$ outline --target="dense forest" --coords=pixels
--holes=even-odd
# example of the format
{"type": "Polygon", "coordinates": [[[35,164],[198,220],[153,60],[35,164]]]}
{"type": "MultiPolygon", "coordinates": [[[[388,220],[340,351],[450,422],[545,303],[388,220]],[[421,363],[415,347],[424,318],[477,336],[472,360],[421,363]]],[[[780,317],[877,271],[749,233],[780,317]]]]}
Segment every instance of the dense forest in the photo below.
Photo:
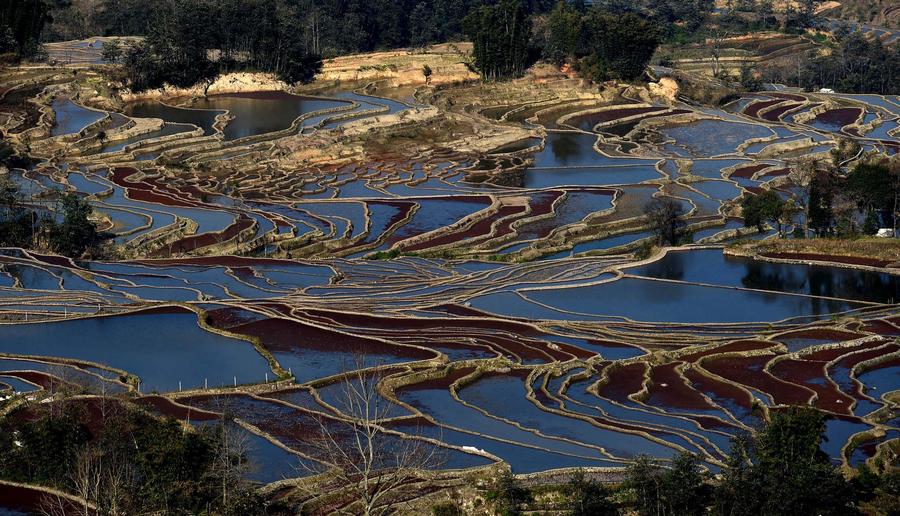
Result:
{"type": "Polygon", "coordinates": [[[611,79],[633,80],[641,76],[660,42],[664,26],[668,26],[681,19],[680,15],[672,14],[659,24],[634,12],[607,11],[598,7],[583,11],[561,1],[548,16],[544,35],[543,54],[546,58],[559,65],[572,61],[582,72],[584,76],[596,81],[611,79]]]}
{"type": "MultiPolygon", "coordinates": [[[[864,466],[853,480],[846,480],[821,450],[826,421],[822,414],[814,410],[794,408],[773,413],[771,420],[754,434],[736,437],[729,457],[717,480],[701,466],[699,459],[690,453],[680,453],[665,465],[646,456],[638,457],[628,470],[626,482],[612,486],[604,485],[576,474],[563,491],[569,494],[569,513],[578,516],[615,516],[621,514],[635,514],[639,516],[699,516],[707,514],[718,516],[790,515],[799,516],[840,516],[868,513],[897,515],[900,476],[895,472],[877,475],[864,466]]],[[[522,510],[535,502],[536,495],[508,476],[499,480],[491,492],[501,515],[525,514],[522,510]]]]}
{"type": "MultiPolygon", "coordinates": [[[[582,1],[524,0],[61,0],[4,0],[0,9],[0,53],[40,58],[42,41],[79,38],[95,35],[146,35],[145,42],[133,49],[111,49],[110,57],[120,58],[132,87],[139,89],[157,87],[166,82],[183,87],[212,79],[220,73],[242,69],[273,72],[289,83],[307,82],[316,74],[321,59],[344,54],[466,39],[476,44],[472,64],[486,79],[495,80],[518,76],[539,58],[561,65],[569,62],[591,80],[638,79],[660,43],[698,42],[712,36],[759,30],[801,32],[816,25],[813,1],[805,0],[778,11],[771,0],[732,0],[715,15],[713,0],[597,0],[588,8],[582,1]]],[[[854,33],[838,32],[829,52],[813,52],[796,57],[795,62],[761,68],[763,81],[797,85],[811,90],[826,87],[840,91],[897,94],[900,83],[900,46],[888,47],[854,33]]],[[[760,81],[743,81],[757,86],[760,81]]]]}
{"type": "MultiPolygon", "coordinates": [[[[293,26],[311,52],[328,57],[342,54],[439,42],[460,38],[462,34],[462,19],[476,7],[498,3],[494,0],[221,0],[209,2],[201,0],[186,3],[197,5],[197,15],[206,15],[211,7],[225,14],[217,20],[229,25],[210,24],[210,19],[199,19],[195,22],[214,26],[220,30],[264,35],[268,33],[272,16],[280,18],[291,17],[293,26]]],[[[98,35],[148,35],[168,16],[182,7],[183,0],[44,0],[50,4],[52,19],[44,39],[53,40],[74,39],[98,35]]],[[[527,0],[524,5],[529,14],[545,12],[553,7],[555,0],[527,0]]]]}
{"type": "Polygon", "coordinates": [[[46,23],[51,20],[49,13],[49,6],[42,0],[1,0],[0,5],[0,54],[32,57],[40,53],[40,42],[46,23]]]}

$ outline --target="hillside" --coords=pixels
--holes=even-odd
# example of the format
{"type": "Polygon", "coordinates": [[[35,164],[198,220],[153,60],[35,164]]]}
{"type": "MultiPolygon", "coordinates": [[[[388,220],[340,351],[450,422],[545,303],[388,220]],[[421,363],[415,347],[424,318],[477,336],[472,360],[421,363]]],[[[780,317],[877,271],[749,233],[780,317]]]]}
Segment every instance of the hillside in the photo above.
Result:
{"type": "Polygon", "coordinates": [[[900,4],[895,0],[846,0],[839,2],[830,2],[840,4],[834,8],[823,12],[826,16],[891,28],[900,28],[900,4]]]}

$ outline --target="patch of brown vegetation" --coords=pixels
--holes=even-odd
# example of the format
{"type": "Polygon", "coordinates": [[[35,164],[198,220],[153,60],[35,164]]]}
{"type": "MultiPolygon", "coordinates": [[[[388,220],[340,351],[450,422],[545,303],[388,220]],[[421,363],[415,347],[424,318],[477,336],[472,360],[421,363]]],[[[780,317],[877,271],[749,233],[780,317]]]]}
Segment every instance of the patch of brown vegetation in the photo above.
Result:
{"type": "Polygon", "coordinates": [[[900,261],[900,241],[888,238],[864,238],[860,239],[777,239],[740,245],[735,249],[741,252],[775,258],[824,261],[880,267],[892,266],[900,261]]]}

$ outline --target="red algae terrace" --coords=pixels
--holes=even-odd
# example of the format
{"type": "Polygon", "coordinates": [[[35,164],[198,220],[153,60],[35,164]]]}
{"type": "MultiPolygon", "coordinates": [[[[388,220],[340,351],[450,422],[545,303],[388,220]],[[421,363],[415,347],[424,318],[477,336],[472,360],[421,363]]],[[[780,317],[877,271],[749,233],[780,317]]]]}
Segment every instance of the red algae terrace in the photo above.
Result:
{"type": "MultiPolygon", "coordinates": [[[[180,98],[105,111],[80,104],[72,85],[47,78],[47,89],[33,89],[27,97],[44,113],[29,129],[23,116],[4,103],[4,131],[47,151],[32,164],[6,173],[36,205],[56,190],[74,193],[89,203],[100,228],[113,234],[116,253],[102,259],[70,259],[20,248],[0,248],[0,400],[36,400],[53,396],[57,381],[76,386],[88,397],[114,392],[133,398],[148,410],[199,425],[227,411],[261,443],[253,459],[262,463],[252,480],[264,484],[307,474],[297,463],[318,458],[308,442],[322,416],[331,424],[342,419],[339,388],[356,367],[385,369],[378,392],[393,410],[380,423],[393,441],[418,440],[447,454],[441,469],[467,471],[507,463],[514,473],[542,473],[563,468],[626,468],[639,454],[668,459],[683,450],[700,455],[703,466],[715,472],[724,465],[732,437],[754,428],[787,405],[814,405],[830,417],[827,452],[835,464],[863,464],[899,430],[888,394],[900,388],[900,271],[890,263],[811,256],[736,256],[724,249],[731,242],[775,237],[775,227],[745,228],[739,214],[740,195],[770,189],[786,200],[799,194],[787,161],[799,153],[826,156],[840,138],[852,138],[867,150],[885,150],[897,133],[867,139],[866,132],[898,119],[898,99],[762,92],[722,109],[638,102],[622,95],[613,106],[556,98],[535,106],[495,105],[475,116],[517,126],[519,137],[479,151],[422,145],[329,159],[297,158],[297,146],[324,147],[392,122],[415,126],[434,112],[427,100],[342,90],[302,96],[284,92],[241,92],[191,100],[180,98]],[[679,206],[695,241],[635,257],[656,238],[640,210],[653,199],[669,199],[679,206]],[[166,132],[164,124],[185,124],[166,132]]],[[[0,483],[0,512],[30,506],[31,490],[0,483]]]]}

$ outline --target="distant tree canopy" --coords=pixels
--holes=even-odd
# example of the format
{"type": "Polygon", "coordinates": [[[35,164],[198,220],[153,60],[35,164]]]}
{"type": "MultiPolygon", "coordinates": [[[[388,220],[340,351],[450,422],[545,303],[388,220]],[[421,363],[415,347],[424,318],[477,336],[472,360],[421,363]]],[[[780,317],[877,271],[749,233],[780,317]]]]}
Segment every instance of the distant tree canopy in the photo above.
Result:
{"type": "Polygon", "coordinates": [[[122,61],[132,88],[138,90],[160,87],[164,84],[186,87],[205,81],[209,82],[220,73],[238,70],[251,70],[275,73],[280,79],[290,83],[302,83],[310,81],[318,70],[321,61],[314,41],[305,38],[299,9],[286,2],[265,0],[174,0],[166,3],[143,41],[126,52],[122,61]]]}
{"type": "Polygon", "coordinates": [[[145,40],[120,57],[134,89],[156,88],[166,83],[182,87],[210,80],[223,71],[248,70],[272,72],[289,83],[307,82],[316,74],[321,57],[466,39],[475,44],[474,65],[487,80],[519,76],[543,52],[546,58],[560,65],[567,59],[584,60],[585,71],[593,80],[633,79],[641,75],[660,39],[675,31],[694,30],[704,22],[711,8],[711,0],[652,0],[595,2],[594,8],[584,9],[584,3],[553,0],[96,0],[84,3],[70,0],[6,0],[6,10],[20,12],[27,6],[39,8],[42,16],[30,15],[28,20],[44,20],[30,32],[29,41],[40,42],[43,25],[56,18],[43,33],[43,39],[67,39],[97,35],[145,36],[145,40]],[[535,15],[540,16],[538,26],[548,28],[541,35],[532,30],[535,15]]]}
{"type": "Polygon", "coordinates": [[[505,79],[522,75],[529,64],[529,42],[531,35],[531,24],[523,0],[501,0],[497,5],[478,7],[463,19],[463,29],[473,43],[473,56],[475,66],[484,78],[490,80],[505,79]]]}
{"type": "Polygon", "coordinates": [[[715,6],[714,0],[597,0],[593,2],[594,8],[616,15],[623,15],[628,13],[639,14],[658,27],[670,33],[680,30],[691,32],[696,31],[713,10],[715,6]]]}
{"type": "Polygon", "coordinates": [[[595,7],[583,12],[566,2],[560,1],[547,18],[544,40],[544,58],[558,65],[568,60],[574,61],[586,77],[596,81],[613,79],[632,80],[641,76],[660,42],[659,25],[642,15],[616,5],[609,5],[607,10],[595,7]]]}
{"type": "Polygon", "coordinates": [[[900,159],[876,155],[865,156],[848,170],[843,167],[848,155],[855,157],[860,147],[854,142],[843,139],[832,153],[832,162],[808,161],[791,170],[792,180],[800,187],[797,194],[792,200],[782,200],[774,190],[765,190],[756,194],[746,194],[742,200],[742,216],[746,227],[763,228],[767,223],[780,230],[785,226],[793,226],[797,236],[838,237],[853,237],[862,234],[874,234],[881,228],[900,229],[900,217],[895,216],[900,212],[900,159]]]}
{"type": "MultiPolygon", "coordinates": [[[[370,51],[378,49],[421,45],[456,40],[462,38],[462,20],[472,9],[496,4],[499,0],[268,0],[262,1],[223,0],[216,2],[228,11],[255,14],[260,5],[280,16],[293,16],[297,37],[302,38],[312,53],[330,57],[342,54],[370,51]]],[[[176,0],[97,0],[92,9],[79,9],[77,5],[65,5],[54,11],[54,17],[70,19],[68,30],[54,28],[49,36],[57,38],[87,37],[93,35],[148,35],[176,0]],[[71,30],[82,31],[76,37],[71,30]]],[[[547,12],[553,5],[553,0],[525,0],[524,5],[529,14],[547,12]]],[[[257,28],[261,25],[252,16],[240,19],[241,24],[257,28]]],[[[51,0],[65,4],[71,4],[66,0],[51,0]]]]}
{"type": "Polygon", "coordinates": [[[35,212],[26,209],[21,203],[21,195],[18,186],[8,178],[0,177],[0,246],[7,247],[30,247],[37,222],[35,212]]]}
{"type": "Polygon", "coordinates": [[[27,58],[32,57],[40,51],[40,38],[45,25],[50,19],[48,6],[41,0],[0,0],[0,54],[13,54],[17,56],[27,58]]]}
{"type": "Polygon", "coordinates": [[[896,497],[885,493],[897,485],[898,471],[889,465],[880,477],[863,467],[859,478],[848,482],[820,447],[825,437],[827,415],[809,407],[791,407],[771,411],[769,420],[754,433],[734,436],[732,449],[718,479],[714,479],[700,468],[699,458],[685,451],[676,455],[667,467],[646,456],[638,457],[629,469],[623,497],[638,516],[684,516],[709,514],[721,516],[790,515],[799,516],[830,516],[862,514],[857,508],[862,501],[875,511],[865,514],[896,514],[896,497]]]}
{"type": "Polygon", "coordinates": [[[786,203],[773,190],[765,190],[761,193],[756,195],[747,195],[742,202],[742,213],[746,227],[756,227],[758,232],[762,232],[766,223],[770,223],[773,226],[778,227],[780,233],[782,218],[785,212],[786,203]]]}
{"type": "Polygon", "coordinates": [[[112,235],[98,232],[96,224],[89,219],[93,210],[90,204],[73,193],[66,193],[60,200],[60,210],[63,216],[62,222],[52,225],[49,229],[49,240],[50,248],[55,252],[63,255],[77,258],[82,256],[88,249],[95,248],[112,235]]]}
{"type": "Polygon", "coordinates": [[[851,484],[847,482],[821,449],[826,419],[822,413],[812,409],[793,407],[783,411],[772,411],[770,422],[752,439],[737,439],[724,472],[724,478],[716,493],[716,514],[746,515],[765,514],[820,515],[836,515],[855,514],[855,498],[851,484]]]}
{"type": "Polygon", "coordinates": [[[821,56],[813,54],[801,59],[800,66],[793,62],[789,65],[768,67],[763,70],[763,76],[766,82],[774,82],[799,86],[805,89],[814,91],[824,87],[847,93],[869,93],[887,95],[900,95],[900,46],[896,45],[885,47],[879,39],[869,41],[859,32],[840,35],[837,47],[830,54],[821,56]]]}
{"type": "Polygon", "coordinates": [[[547,21],[547,33],[544,54],[545,58],[558,65],[562,65],[567,60],[575,57],[579,52],[581,45],[582,17],[581,13],[569,3],[561,0],[549,15],[547,21]]]}
{"type": "Polygon", "coordinates": [[[634,13],[627,13],[623,15],[616,15],[594,9],[588,14],[583,25],[583,36],[592,71],[590,75],[594,80],[613,79],[631,80],[641,76],[659,44],[659,37],[655,26],[634,13]]]}

